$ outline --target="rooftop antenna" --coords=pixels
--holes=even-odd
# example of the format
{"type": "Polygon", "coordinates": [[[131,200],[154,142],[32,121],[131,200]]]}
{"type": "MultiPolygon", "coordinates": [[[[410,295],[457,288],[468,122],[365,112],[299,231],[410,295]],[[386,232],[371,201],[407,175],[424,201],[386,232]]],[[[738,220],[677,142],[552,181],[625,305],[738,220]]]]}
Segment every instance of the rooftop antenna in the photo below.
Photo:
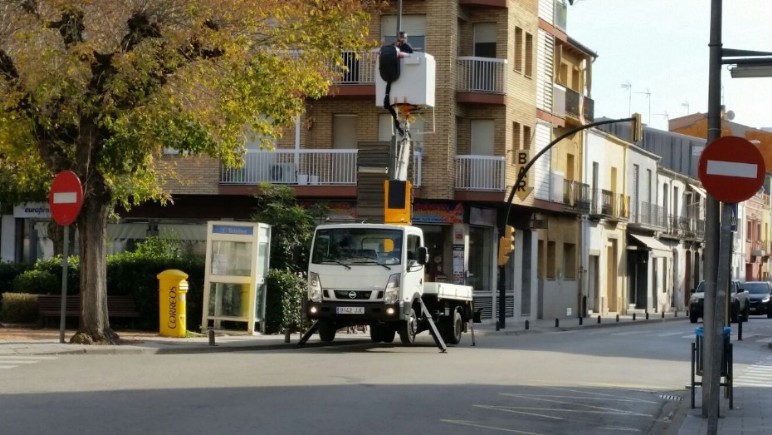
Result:
{"type": "Polygon", "coordinates": [[[631,104],[632,84],[628,81],[625,83],[621,84],[621,88],[626,88],[628,92],[628,116],[632,115],[631,114],[631,104]]]}
{"type": "Polygon", "coordinates": [[[648,116],[647,120],[650,124],[651,120],[651,93],[649,89],[647,87],[646,91],[640,92],[634,92],[638,94],[643,94],[647,96],[648,104],[648,116]]]}
{"type": "Polygon", "coordinates": [[[682,105],[680,106],[685,107],[687,116],[689,113],[690,115],[690,107],[688,101],[686,101],[680,104],[682,105]]]}

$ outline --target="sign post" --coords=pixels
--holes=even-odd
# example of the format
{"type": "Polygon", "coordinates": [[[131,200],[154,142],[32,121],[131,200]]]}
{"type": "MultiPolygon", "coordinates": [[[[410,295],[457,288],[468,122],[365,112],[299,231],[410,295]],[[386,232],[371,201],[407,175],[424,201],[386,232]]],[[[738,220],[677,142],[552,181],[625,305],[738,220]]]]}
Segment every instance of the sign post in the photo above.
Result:
{"type": "Polygon", "coordinates": [[[766,170],[764,161],[760,151],[746,139],[732,136],[717,138],[709,143],[700,156],[698,168],[698,176],[710,197],[706,214],[706,286],[704,302],[705,344],[705,370],[703,394],[703,417],[708,417],[708,433],[713,434],[717,433],[717,425],[722,357],[725,351],[723,343],[723,328],[727,318],[728,294],[731,260],[733,205],[750,198],[762,187],[766,170]],[[708,273],[714,273],[715,281],[711,283],[712,278],[708,273]],[[714,216],[719,222],[713,221],[714,216]]]}
{"type": "Polygon", "coordinates": [[[62,277],[62,284],[60,314],[60,329],[59,339],[60,343],[65,343],[64,337],[66,314],[67,284],[68,260],[69,225],[73,223],[80,211],[82,204],[83,190],[80,180],[74,172],[68,170],[57,173],[53,181],[49,194],[49,204],[52,216],[56,223],[64,227],[63,242],[62,277]]]}

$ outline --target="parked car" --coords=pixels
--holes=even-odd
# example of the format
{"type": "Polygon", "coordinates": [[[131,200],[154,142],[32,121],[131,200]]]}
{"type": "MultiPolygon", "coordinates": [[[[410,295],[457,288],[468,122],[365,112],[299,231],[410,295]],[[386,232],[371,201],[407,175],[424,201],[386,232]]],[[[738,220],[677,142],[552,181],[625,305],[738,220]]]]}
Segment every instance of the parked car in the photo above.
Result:
{"type": "Polygon", "coordinates": [[[772,318],[772,307],[770,304],[770,296],[772,293],[772,283],[765,281],[747,281],[742,284],[743,289],[749,292],[749,308],[750,314],[766,314],[768,318],[772,318]]]}
{"type": "MultiPolygon", "coordinates": [[[[749,293],[744,290],[739,280],[730,281],[728,292],[731,299],[730,308],[730,321],[736,323],[740,321],[747,322],[750,314],[750,302],[749,293]]],[[[704,290],[705,282],[701,281],[693,291],[689,301],[689,315],[691,323],[697,323],[698,319],[703,317],[704,307],[704,290]]]]}

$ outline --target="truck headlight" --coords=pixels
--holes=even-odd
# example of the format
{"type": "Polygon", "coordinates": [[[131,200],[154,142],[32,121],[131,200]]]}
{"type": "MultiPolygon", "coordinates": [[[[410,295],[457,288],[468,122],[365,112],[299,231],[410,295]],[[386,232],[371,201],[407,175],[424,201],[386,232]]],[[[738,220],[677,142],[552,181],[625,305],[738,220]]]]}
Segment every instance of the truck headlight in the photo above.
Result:
{"type": "Polygon", "coordinates": [[[390,275],[387,283],[385,288],[384,297],[384,303],[391,304],[396,303],[399,299],[400,290],[401,286],[400,275],[399,273],[390,275]]]}
{"type": "Polygon", "coordinates": [[[689,300],[689,302],[690,304],[695,303],[698,301],[698,297],[696,295],[692,295],[689,300]]]}
{"type": "Polygon", "coordinates": [[[307,291],[309,301],[316,302],[321,302],[322,298],[322,289],[318,273],[310,272],[309,275],[307,291]]]}
{"type": "Polygon", "coordinates": [[[764,300],[763,298],[761,302],[764,303],[768,303],[770,301],[770,297],[768,296],[764,298],[764,300]]]}

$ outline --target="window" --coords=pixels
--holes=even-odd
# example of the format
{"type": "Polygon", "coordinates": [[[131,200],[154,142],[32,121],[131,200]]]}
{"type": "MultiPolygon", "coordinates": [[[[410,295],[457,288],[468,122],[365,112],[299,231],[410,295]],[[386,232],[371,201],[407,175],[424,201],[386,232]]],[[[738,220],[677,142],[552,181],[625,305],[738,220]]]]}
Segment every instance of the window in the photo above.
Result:
{"type": "Polygon", "coordinates": [[[527,33],[525,40],[525,63],[524,68],[526,77],[532,77],[533,73],[533,36],[527,33]]]}
{"type": "Polygon", "coordinates": [[[576,264],[576,244],[572,243],[564,243],[563,264],[564,279],[569,280],[575,280],[576,278],[577,267],[576,264]]]}
{"type": "Polygon", "coordinates": [[[494,155],[494,120],[471,120],[471,154],[476,155],[481,155],[490,156],[494,155]]]}
{"type": "Polygon", "coordinates": [[[521,124],[517,122],[512,122],[512,151],[511,156],[513,164],[517,164],[517,155],[516,151],[522,149],[521,130],[521,124]]]}
{"type": "Polygon", "coordinates": [[[332,148],[337,149],[357,149],[357,115],[351,114],[335,114],[333,117],[333,141],[332,148]]]}
{"type": "Polygon", "coordinates": [[[496,29],[494,23],[478,23],[474,25],[474,56],[479,57],[496,58],[496,29]]]}
{"type": "Polygon", "coordinates": [[[524,52],[523,41],[523,30],[518,27],[515,30],[514,53],[514,71],[522,73],[524,52]]]}
{"type": "Polygon", "coordinates": [[[547,262],[546,279],[555,279],[556,275],[556,265],[557,261],[556,256],[556,243],[553,241],[548,241],[547,246],[547,262]]]}
{"type": "Polygon", "coordinates": [[[531,146],[531,139],[532,135],[531,131],[532,131],[530,126],[524,125],[523,128],[523,135],[522,148],[520,149],[529,150],[531,146]]]}
{"type": "MultiPolygon", "coordinates": [[[[426,31],[425,16],[421,15],[403,15],[401,22],[401,30],[407,33],[409,43],[415,51],[426,51],[426,44],[425,37],[426,31]]],[[[390,15],[381,17],[380,36],[383,44],[390,44],[395,40],[397,32],[397,20],[395,15],[390,15]]]]}

